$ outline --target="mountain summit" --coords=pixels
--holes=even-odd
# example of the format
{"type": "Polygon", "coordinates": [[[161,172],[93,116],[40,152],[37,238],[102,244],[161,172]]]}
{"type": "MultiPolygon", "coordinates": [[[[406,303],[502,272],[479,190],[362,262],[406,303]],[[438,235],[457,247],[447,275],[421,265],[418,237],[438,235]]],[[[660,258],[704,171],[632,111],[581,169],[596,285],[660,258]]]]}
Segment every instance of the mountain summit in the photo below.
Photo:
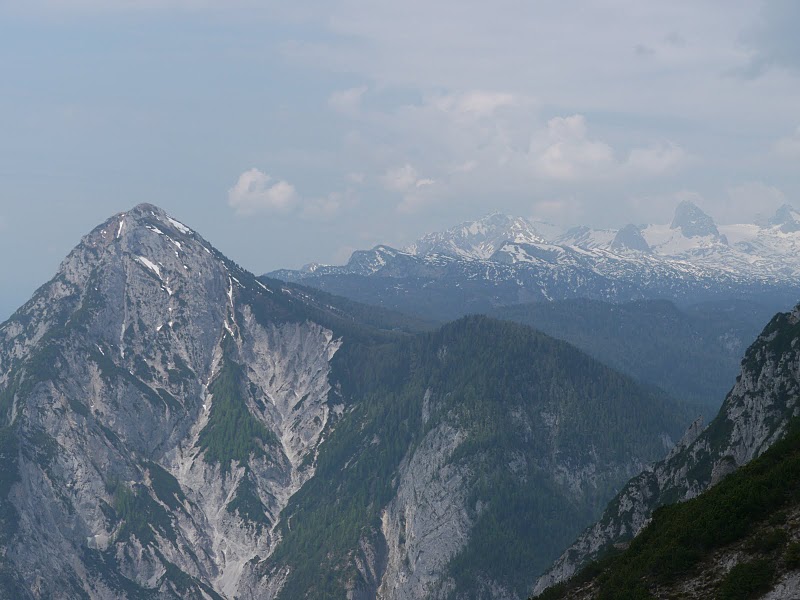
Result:
{"type": "Polygon", "coordinates": [[[522,217],[512,217],[498,213],[493,213],[475,221],[462,223],[445,231],[433,233],[424,236],[405,250],[410,253],[416,255],[442,254],[449,256],[471,259],[488,259],[506,242],[534,244],[545,242],[544,238],[538,233],[532,223],[522,217]]]}
{"type": "Polygon", "coordinates": [[[800,231],[800,213],[789,204],[783,204],[776,212],[773,217],[769,220],[768,225],[775,227],[779,227],[783,233],[792,233],[800,231]]]}
{"type": "Polygon", "coordinates": [[[1,497],[3,552],[0,568],[13,575],[11,597],[133,597],[149,590],[153,597],[220,598],[233,593],[248,562],[275,544],[271,529],[288,498],[313,472],[313,459],[331,413],[327,402],[329,362],[339,345],[328,330],[307,320],[302,305],[279,288],[269,288],[223,256],[199,235],[155,206],[142,204],[95,227],[63,261],[55,277],[0,328],[0,437],[15,450],[3,465],[9,495],[1,497]],[[272,348],[293,348],[282,355],[272,348]]]}
{"type": "Polygon", "coordinates": [[[683,235],[690,238],[692,237],[713,236],[719,238],[720,234],[712,218],[704,212],[695,204],[687,199],[678,204],[676,208],[674,217],[670,227],[672,229],[680,229],[683,235]]]}
{"type": "Polygon", "coordinates": [[[642,235],[640,228],[632,224],[628,224],[617,232],[610,246],[611,250],[632,250],[640,252],[651,252],[650,246],[642,235]]]}

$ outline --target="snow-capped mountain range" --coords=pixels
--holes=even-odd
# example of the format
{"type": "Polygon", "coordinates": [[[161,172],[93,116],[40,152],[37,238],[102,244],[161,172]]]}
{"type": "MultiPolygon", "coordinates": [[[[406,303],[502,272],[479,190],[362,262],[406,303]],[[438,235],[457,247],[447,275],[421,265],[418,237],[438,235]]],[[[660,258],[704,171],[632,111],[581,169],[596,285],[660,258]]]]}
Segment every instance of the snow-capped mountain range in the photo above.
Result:
{"type": "Polygon", "coordinates": [[[382,244],[368,251],[355,251],[345,266],[308,265],[300,270],[282,270],[269,274],[273,277],[302,283],[366,302],[445,317],[528,301],[581,297],[620,301],[643,298],[665,298],[681,303],[734,298],[758,299],[777,306],[791,306],[800,296],[800,212],[785,204],[772,218],[761,224],[718,225],[694,203],[685,200],[678,205],[671,224],[627,225],[619,229],[594,229],[583,226],[561,231],[549,224],[495,213],[473,222],[466,222],[445,231],[428,234],[401,251],[382,244]]]}
{"type": "Polygon", "coordinates": [[[782,206],[765,224],[744,224],[718,225],[693,202],[685,201],[678,205],[673,221],[669,224],[638,226],[629,224],[618,230],[594,230],[587,227],[574,228],[551,240],[559,246],[572,246],[593,251],[608,251],[634,259],[637,253],[649,254],[661,260],[671,262],[680,261],[741,276],[750,276],[757,279],[778,281],[796,279],[800,271],[800,212],[787,205],[782,206]]]}
{"type": "Polygon", "coordinates": [[[507,242],[532,244],[547,243],[546,239],[537,229],[537,225],[521,217],[511,217],[498,213],[493,213],[475,222],[465,223],[446,231],[427,234],[405,249],[406,252],[417,255],[441,254],[468,259],[489,260],[507,242]]]}

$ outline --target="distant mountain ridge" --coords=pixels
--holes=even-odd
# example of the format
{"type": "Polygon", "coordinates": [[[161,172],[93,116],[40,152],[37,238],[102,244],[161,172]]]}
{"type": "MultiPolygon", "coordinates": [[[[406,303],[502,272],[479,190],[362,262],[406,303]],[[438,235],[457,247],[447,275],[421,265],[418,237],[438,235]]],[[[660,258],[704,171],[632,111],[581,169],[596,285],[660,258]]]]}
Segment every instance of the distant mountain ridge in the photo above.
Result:
{"type": "Polygon", "coordinates": [[[268,275],[287,281],[295,281],[370,304],[376,304],[406,312],[447,319],[471,312],[483,312],[498,307],[534,301],[585,297],[613,302],[661,297],[682,304],[724,299],[745,299],[761,301],[776,309],[794,305],[800,297],[800,229],[797,211],[786,205],[765,224],[718,225],[694,203],[685,201],[678,205],[672,224],[642,226],[629,224],[619,230],[578,227],[559,234],[551,231],[546,236],[537,231],[537,224],[522,218],[496,214],[440,232],[427,235],[402,251],[383,245],[355,252],[345,266],[314,265],[300,270],[278,270],[268,275]]]}
{"type": "Polygon", "coordinates": [[[469,259],[489,259],[507,242],[531,244],[546,243],[546,239],[536,230],[536,224],[521,217],[512,217],[497,213],[493,213],[477,221],[466,222],[445,231],[427,234],[408,247],[404,251],[417,256],[422,255],[438,254],[469,259]]]}
{"type": "Polygon", "coordinates": [[[575,299],[549,302],[537,302],[497,308],[488,314],[493,317],[519,322],[572,344],[599,360],[644,383],[658,387],[673,397],[691,403],[709,420],[715,415],[740,369],[741,358],[745,350],[774,314],[762,306],[740,302],[714,303],[681,308],[666,300],[645,300],[613,304],[596,300],[575,299]]]}

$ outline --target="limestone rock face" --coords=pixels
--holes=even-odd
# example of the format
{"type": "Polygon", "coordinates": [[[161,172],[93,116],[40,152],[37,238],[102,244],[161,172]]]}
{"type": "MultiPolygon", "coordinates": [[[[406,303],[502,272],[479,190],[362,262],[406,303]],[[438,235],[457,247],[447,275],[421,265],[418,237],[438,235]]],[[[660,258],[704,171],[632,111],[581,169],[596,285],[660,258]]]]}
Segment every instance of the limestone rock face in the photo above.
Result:
{"type": "Polygon", "coordinates": [[[700,423],[696,422],[689,429],[684,439],[661,461],[632,479],[608,506],[602,518],[582,534],[537,582],[533,593],[538,594],[548,587],[569,578],[581,568],[613,545],[630,540],[647,524],[654,510],[659,506],[695,497],[733,471],[759,456],[784,435],[789,421],[800,414],[800,305],[791,312],[777,314],[747,351],[743,361],[741,373],[715,419],[700,433],[700,423]]]}
{"type": "Polygon", "coordinates": [[[45,286],[0,329],[0,381],[4,424],[16,424],[19,480],[7,500],[16,517],[15,533],[2,558],[24,582],[36,581],[31,593],[38,598],[75,597],[76,589],[92,590],[96,598],[116,597],[121,587],[142,588],[164,597],[235,597],[247,578],[247,562],[270,553],[277,541],[272,528],[287,501],[314,472],[313,458],[328,421],[329,364],[340,343],[329,330],[313,322],[258,315],[276,293],[226,259],[195,233],[154,206],[142,205],[116,216],[90,233],[62,264],[55,278],[45,286]],[[214,382],[233,360],[242,372],[235,390],[224,390],[214,382]],[[252,452],[219,447],[225,438],[239,435],[252,452]],[[247,440],[247,432],[221,431],[225,427],[252,427],[260,434],[247,440]],[[142,513],[146,522],[132,524],[128,516],[142,513]]]}
{"type": "Polygon", "coordinates": [[[428,433],[414,454],[402,462],[397,494],[384,512],[382,520],[382,534],[388,545],[388,560],[379,591],[378,598],[410,599],[445,597],[452,584],[448,585],[445,568],[450,559],[466,544],[473,523],[466,506],[468,489],[463,467],[446,464],[451,454],[465,438],[464,434],[445,424],[428,433]]]}

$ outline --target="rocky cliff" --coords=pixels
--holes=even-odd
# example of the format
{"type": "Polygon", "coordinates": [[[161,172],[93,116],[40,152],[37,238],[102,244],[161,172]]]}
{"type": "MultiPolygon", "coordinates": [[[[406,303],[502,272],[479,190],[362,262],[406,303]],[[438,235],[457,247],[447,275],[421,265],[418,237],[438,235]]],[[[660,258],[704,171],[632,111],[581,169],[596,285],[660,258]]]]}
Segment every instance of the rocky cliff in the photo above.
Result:
{"type": "Polygon", "coordinates": [[[784,435],[790,420],[800,414],[800,306],[792,311],[775,316],[745,354],[740,375],[717,416],[704,431],[697,421],[664,460],[649,468],[630,481],[609,505],[600,520],[584,532],[537,582],[533,593],[538,594],[551,585],[567,579],[583,566],[621,543],[626,542],[642,530],[657,507],[695,497],[730,473],[760,455],[784,435]]]}

